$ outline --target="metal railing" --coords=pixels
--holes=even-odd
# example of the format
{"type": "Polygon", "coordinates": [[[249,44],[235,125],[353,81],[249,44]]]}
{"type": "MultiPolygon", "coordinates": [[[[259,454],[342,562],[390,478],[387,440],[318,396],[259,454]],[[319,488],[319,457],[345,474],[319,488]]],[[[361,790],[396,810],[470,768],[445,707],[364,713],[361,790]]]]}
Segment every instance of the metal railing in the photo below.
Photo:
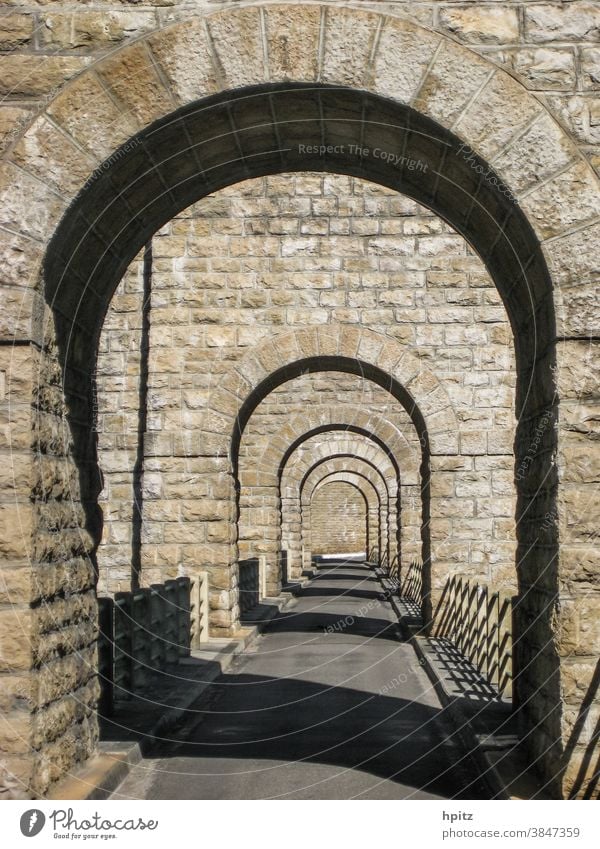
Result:
{"type": "Polygon", "coordinates": [[[413,560],[406,571],[402,575],[398,570],[399,595],[420,606],[423,601],[423,563],[419,560],[413,560]]]}
{"type": "Polygon", "coordinates": [[[281,584],[282,588],[288,586],[290,579],[288,567],[288,554],[287,550],[282,549],[280,553],[280,562],[281,580],[281,584]]]}
{"type": "Polygon", "coordinates": [[[153,674],[177,663],[180,658],[190,655],[190,648],[199,646],[208,637],[208,619],[207,578],[204,572],[193,579],[182,577],[130,592],[117,592],[113,598],[99,598],[98,664],[102,687],[99,710],[104,715],[110,715],[114,708],[114,701],[128,700],[152,686],[153,674]]]}
{"type": "Polygon", "coordinates": [[[448,639],[493,687],[503,696],[512,697],[513,661],[513,616],[514,598],[487,586],[469,581],[460,576],[453,576],[446,583],[438,609],[435,626],[436,636],[448,639]]]}
{"type": "Polygon", "coordinates": [[[379,550],[377,546],[372,546],[367,553],[367,562],[378,565],[379,563],[379,550]]]}
{"type": "Polygon", "coordinates": [[[239,603],[242,616],[250,611],[258,605],[259,601],[259,562],[258,558],[251,558],[239,561],[239,603]]]}

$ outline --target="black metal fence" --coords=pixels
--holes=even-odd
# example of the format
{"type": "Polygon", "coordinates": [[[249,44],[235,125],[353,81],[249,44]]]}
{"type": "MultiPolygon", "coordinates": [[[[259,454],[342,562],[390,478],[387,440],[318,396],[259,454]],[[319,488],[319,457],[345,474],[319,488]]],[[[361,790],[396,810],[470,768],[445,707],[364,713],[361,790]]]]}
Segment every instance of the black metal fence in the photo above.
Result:
{"type": "Polygon", "coordinates": [[[288,566],[288,554],[287,550],[281,550],[280,555],[281,584],[282,588],[288,586],[290,579],[289,571],[288,566]]]}
{"type": "Polygon", "coordinates": [[[413,560],[409,565],[407,569],[402,572],[398,571],[397,577],[399,584],[398,594],[420,606],[423,601],[423,563],[419,560],[413,560]]]}
{"type": "Polygon", "coordinates": [[[248,559],[239,561],[239,582],[240,610],[242,616],[250,611],[258,605],[260,593],[260,577],[259,562],[258,558],[250,558],[248,559]]]}
{"type": "Polygon", "coordinates": [[[377,546],[372,546],[367,552],[367,562],[373,564],[379,565],[380,561],[379,560],[379,551],[377,546]]]}
{"type": "Polygon", "coordinates": [[[193,583],[188,577],[181,577],[161,584],[128,592],[117,592],[113,598],[98,598],[99,616],[98,662],[102,688],[99,712],[109,716],[116,701],[131,699],[136,693],[142,693],[152,685],[153,673],[163,670],[189,654],[191,646],[204,614],[198,607],[200,596],[192,600],[192,587],[199,584],[199,578],[193,583]]]}

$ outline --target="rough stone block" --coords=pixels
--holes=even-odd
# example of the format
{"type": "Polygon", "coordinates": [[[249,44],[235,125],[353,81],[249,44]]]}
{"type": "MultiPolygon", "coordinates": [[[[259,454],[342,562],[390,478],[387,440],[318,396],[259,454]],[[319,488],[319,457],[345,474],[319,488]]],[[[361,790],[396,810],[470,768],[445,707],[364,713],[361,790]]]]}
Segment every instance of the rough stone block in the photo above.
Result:
{"type": "Polygon", "coordinates": [[[550,238],[592,220],[596,219],[600,211],[600,197],[598,189],[598,179],[586,163],[580,161],[570,168],[532,192],[528,193],[521,201],[522,207],[543,238],[550,238]]]}
{"type": "Polygon", "coordinates": [[[462,41],[469,43],[484,44],[498,44],[513,43],[519,40],[519,22],[518,9],[499,4],[489,6],[477,5],[462,7],[443,7],[440,11],[439,23],[440,27],[454,35],[462,41]]]}
{"type": "Polygon", "coordinates": [[[226,81],[228,87],[234,88],[264,81],[265,75],[261,14],[259,9],[251,7],[214,15],[208,18],[207,23],[214,50],[218,58],[221,72],[226,81]]]}
{"type": "Polygon", "coordinates": [[[117,52],[114,56],[103,61],[98,67],[99,76],[125,106],[127,112],[142,127],[173,111],[173,101],[154,68],[147,46],[141,41],[125,50],[117,52]]]}
{"type": "Polygon", "coordinates": [[[90,60],[84,57],[47,55],[23,54],[16,53],[0,55],[0,94],[23,98],[47,96],[51,96],[59,91],[60,87],[68,80],[84,69],[88,65],[90,60]]]}
{"type": "Polygon", "coordinates": [[[197,20],[181,22],[147,39],[151,50],[168,78],[177,101],[182,104],[191,103],[214,92],[217,87],[217,74],[212,62],[205,30],[201,22],[197,20]]]}
{"type": "Polygon", "coordinates": [[[384,23],[373,62],[373,82],[376,89],[381,95],[393,98],[403,103],[411,102],[433,55],[440,43],[440,37],[426,30],[416,31],[409,23],[389,17],[384,23]],[[398,62],[398,56],[402,56],[402,61],[398,62]]]}
{"type": "Polygon", "coordinates": [[[266,32],[269,72],[272,78],[279,79],[306,80],[316,80],[318,72],[318,50],[321,15],[321,9],[317,6],[304,6],[300,8],[288,5],[274,5],[265,7],[266,32]]]}
{"type": "Polygon", "coordinates": [[[459,117],[470,100],[490,75],[490,67],[488,63],[450,41],[445,41],[437,53],[433,64],[429,69],[415,100],[414,107],[447,126],[453,124],[459,117]]]}
{"type": "Polygon", "coordinates": [[[325,18],[324,47],[322,67],[320,71],[320,81],[365,88],[370,80],[369,65],[369,58],[372,52],[378,19],[374,13],[359,11],[350,12],[330,6],[326,8],[325,18]]]}

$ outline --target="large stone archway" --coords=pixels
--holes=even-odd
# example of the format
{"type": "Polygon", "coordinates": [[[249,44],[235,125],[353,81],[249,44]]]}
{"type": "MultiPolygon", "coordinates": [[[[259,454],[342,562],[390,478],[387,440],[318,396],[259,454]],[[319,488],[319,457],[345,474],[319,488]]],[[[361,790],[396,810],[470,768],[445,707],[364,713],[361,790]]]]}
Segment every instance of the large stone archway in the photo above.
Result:
{"type": "MultiPolygon", "coordinates": [[[[313,554],[323,553],[315,549],[312,535],[313,521],[313,497],[317,491],[327,483],[340,482],[348,483],[361,489],[367,506],[367,544],[365,550],[365,559],[372,552],[377,563],[383,550],[387,552],[395,542],[397,517],[395,500],[392,496],[393,481],[388,482],[370,462],[361,457],[332,454],[329,458],[316,463],[303,474],[298,487],[300,510],[300,533],[302,562],[305,568],[310,568],[313,554]]],[[[340,549],[340,553],[350,553],[349,549],[340,549]]]]}
{"type": "Polygon", "coordinates": [[[306,450],[291,454],[283,469],[281,480],[282,506],[282,533],[290,544],[288,551],[288,562],[294,574],[299,575],[303,568],[309,568],[311,563],[310,534],[310,495],[314,487],[326,474],[349,469],[360,472],[376,487],[381,506],[379,520],[380,532],[377,537],[376,546],[379,552],[397,551],[398,517],[400,478],[398,472],[391,463],[385,461],[385,455],[369,438],[362,435],[332,432],[327,434],[327,439],[309,437],[298,447],[306,450]]]}
{"type": "MultiPolygon", "coordinates": [[[[586,594],[587,575],[598,573],[597,555],[588,547],[596,477],[590,467],[566,460],[586,453],[594,396],[579,375],[586,372],[588,337],[595,337],[593,245],[597,229],[597,186],[589,165],[542,104],[509,75],[448,38],[388,15],[316,4],[296,7],[250,6],[186,20],[143,38],[97,63],[64,87],[8,149],[4,158],[0,225],[9,236],[5,249],[5,272],[14,331],[5,354],[8,440],[5,444],[16,473],[2,509],[6,594],[13,607],[4,611],[2,636],[12,658],[5,669],[8,689],[43,677],[52,683],[45,701],[31,695],[23,716],[9,699],[8,714],[28,741],[25,754],[13,740],[5,759],[10,772],[37,794],[95,748],[94,572],[89,557],[97,540],[97,475],[92,420],[95,343],[107,305],[128,262],[161,224],[198,197],[253,174],[309,169],[353,173],[402,191],[437,211],[468,239],[484,260],[504,300],[514,332],[518,371],[516,464],[522,630],[531,638],[520,643],[518,690],[525,729],[536,729],[529,742],[551,778],[558,762],[572,784],[583,757],[577,739],[564,756],[583,696],[570,688],[565,710],[560,701],[575,656],[585,681],[592,681],[598,637],[579,625],[598,621],[598,595],[586,594]],[[347,150],[356,147],[396,154],[423,167],[397,169],[384,159],[347,150]],[[65,727],[52,738],[50,712],[64,705],[65,727]],[[333,152],[305,153],[325,139],[333,152]],[[45,621],[30,606],[41,600],[49,616],[45,621]],[[74,675],[65,674],[75,652],[81,661],[74,675]],[[517,205],[498,189],[501,182],[517,200],[517,205]]],[[[278,368],[286,368],[296,355],[286,350],[283,363],[269,368],[257,361],[254,382],[240,375],[212,397],[213,438],[205,443],[228,481],[230,428],[224,441],[219,424],[243,424],[244,400],[278,368]]],[[[422,407],[432,444],[448,432],[447,416],[428,387],[420,385],[412,397],[422,407]]],[[[348,356],[369,364],[367,335],[355,339],[348,356]]],[[[223,556],[234,561],[231,542],[224,542],[223,556]]]]}
{"type": "Polygon", "coordinates": [[[310,549],[318,555],[358,554],[366,558],[373,539],[378,539],[378,529],[373,520],[378,514],[377,501],[372,497],[374,493],[358,477],[353,481],[349,475],[346,479],[325,479],[313,489],[311,500],[311,534],[310,549]]]}
{"type": "Polygon", "coordinates": [[[288,551],[288,573],[297,578],[302,567],[298,520],[300,508],[297,480],[291,477],[299,458],[293,456],[299,449],[312,455],[316,436],[320,436],[322,441],[335,432],[338,439],[360,435],[369,439],[380,452],[385,466],[390,468],[392,475],[399,479],[400,464],[403,470],[403,484],[410,489],[411,496],[420,486],[421,444],[410,421],[403,427],[396,426],[380,414],[342,405],[315,405],[304,414],[295,416],[285,422],[282,428],[273,434],[262,454],[254,458],[252,464],[241,469],[239,475],[241,489],[239,527],[239,545],[242,556],[250,556],[254,553],[267,556],[267,569],[274,575],[278,575],[280,538],[278,534],[280,515],[282,527],[298,544],[283,547],[288,551]]]}

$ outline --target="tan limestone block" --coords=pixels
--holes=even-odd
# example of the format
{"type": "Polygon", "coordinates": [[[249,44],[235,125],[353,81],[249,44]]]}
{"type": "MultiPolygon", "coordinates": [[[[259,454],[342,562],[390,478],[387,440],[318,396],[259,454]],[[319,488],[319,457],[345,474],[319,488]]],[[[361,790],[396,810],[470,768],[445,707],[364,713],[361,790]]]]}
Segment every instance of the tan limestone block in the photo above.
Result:
{"type": "Polygon", "coordinates": [[[452,125],[459,117],[470,100],[491,74],[491,66],[473,53],[449,41],[444,40],[416,96],[413,106],[446,126],[452,125]]]}
{"type": "Polygon", "coordinates": [[[580,161],[556,177],[522,198],[521,203],[524,211],[542,238],[550,238],[575,227],[597,218],[600,211],[600,185],[597,177],[586,162],[580,161]]]}
{"type": "Polygon", "coordinates": [[[61,199],[42,182],[32,177],[11,163],[5,162],[0,167],[0,226],[43,241],[47,240],[66,207],[66,200],[61,199]]]}
{"type": "Polygon", "coordinates": [[[44,116],[36,120],[12,152],[11,158],[15,163],[40,179],[49,183],[60,193],[67,197],[74,196],[84,184],[97,165],[97,160],[81,152],[68,136],[55,128],[44,116]]]}
{"type": "Polygon", "coordinates": [[[439,26],[464,42],[479,44],[496,44],[513,43],[519,40],[519,16],[518,9],[498,4],[490,6],[444,7],[440,10],[439,26]]]}
{"type": "Polygon", "coordinates": [[[423,29],[417,29],[408,22],[390,17],[386,19],[381,32],[373,62],[373,84],[376,91],[383,96],[393,98],[403,103],[411,103],[418,89],[419,85],[435,51],[441,42],[440,36],[423,29]]]}
{"type": "Polygon", "coordinates": [[[538,43],[557,41],[597,41],[600,36],[600,25],[596,5],[586,2],[579,2],[567,6],[554,4],[543,4],[527,5],[524,10],[525,32],[527,40],[538,43]]]}
{"type": "Polygon", "coordinates": [[[210,16],[207,20],[208,29],[217,58],[220,76],[226,88],[232,88],[263,82],[266,78],[264,63],[261,11],[253,6],[244,9],[230,10],[210,16]]]}
{"type": "Polygon", "coordinates": [[[125,141],[136,133],[137,124],[132,115],[125,109],[119,108],[93,74],[85,74],[69,86],[53,101],[48,110],[53,119],[72,135],[74,139],[93,155],[99,159],[104,159],[125,141]]]}
{"type": "Polygon", "coordinates": [[[30,670],[32,663],[32,612],[26,607],[16,607],[0,610],[0,672],[30,670]]]}
{"type": "Polygon", "coordinates": [[[540,47],[532,49],[518,49],[511,52],[511,66],[529,88],[535,90],[560,90],[571,91],[575,88],[576,80],[575,54],[572,48],[567,49],[544,47],[540,47]]]}
{"type": "Polygon", "coordinates": [[[155,13],[150,11],[86,10],[76,8],[74,14],[55,12],[43,16],[40,37],[42,44],[65,50],[69,50],[89,47],[96,50],[112,46],[127,39],[138,36],[154,28],[157,24],[155,13]]]}
{"type": "Polygon", "coordinates": [[[583,85],[584,89],[596,89],[600,88],[600,47],[587,47],[581,49],[581,66],[583,85]]]}
{"type": "Polygon", "coordinates": [[[0,109],[0,148],[4,149],[18,136],[33,114],[31,109],[20,106],[14,106],[10,104],[3,104],[0,109]]]}
{"type": "Polygon", "coordinates": [[[132,46],[124,48],[102,62],[96,68],[101,79],[112,91],[114,95],[124,106],[125,111],[142,127],[174,110],[174,103],[159,77],[152,63],[148,48],[144,42],[138,42],[132,46]]]}
{"type": "Polygon", "coordinates": [[[374,13],[343,9],[327,6],[325,14],[324,51],[319,78],[321,82],[343,84],[365,89],[371,81],[370,58],[379,26],[382,20],[381,16],[374,13]]]}
{"type": "Polygon", "coordinates": [[[265,20],[269,75],[271,79],[287,79],[297,81],[312,81],[317,79],[318,69],[318,51],[321,16],[321,10],[319,6],[270,5],[265,7],[265,20]]]}
{"type": "Polygon", "coordinates": [[[218,90],[217,75],[211,56],[204,26],[200,21],[193,19],[189,21],[183,21],[160,32],[148,39],[149,46],[168,79],[175,98],[179,104],[191,103],[218,90]]]}
{"type": "Polygon", "coordinates": [[[563,168],[576,157],[575,150],[564,132],[548,113],[544,113],[526,132],[522,134],[497,157],[492,162],[493,167],[506,183],[510,190],[518,196],[526,189],[546,179],[563,168]]]}
{"type": "Polygon", "coordinates": [[[34,30],[34,20],[33,15],[19,12],[11,12],[0,16],[0,49],[4,51],[14,50],[27,44],[33,40],[34,30]]]}
{"type": "Polygon", "coordinates": [[[0,57],[0,94],[16,97],[30,97],[53,96],[65,82],[86,68],[90,60],[84,57],[50,56],[27,54],[5,54],[0,57]]]}
{"type": "Polygon", "coordinates": [[[455,126],[456,132],[468,142],[469,146],[487,158],[491,158],[509,142],[511,138],[524,129],[537,115],[541,115],[543,111],[541,104],[510,76],[502,71],[497,71],[458,120],[455,126]]]}

